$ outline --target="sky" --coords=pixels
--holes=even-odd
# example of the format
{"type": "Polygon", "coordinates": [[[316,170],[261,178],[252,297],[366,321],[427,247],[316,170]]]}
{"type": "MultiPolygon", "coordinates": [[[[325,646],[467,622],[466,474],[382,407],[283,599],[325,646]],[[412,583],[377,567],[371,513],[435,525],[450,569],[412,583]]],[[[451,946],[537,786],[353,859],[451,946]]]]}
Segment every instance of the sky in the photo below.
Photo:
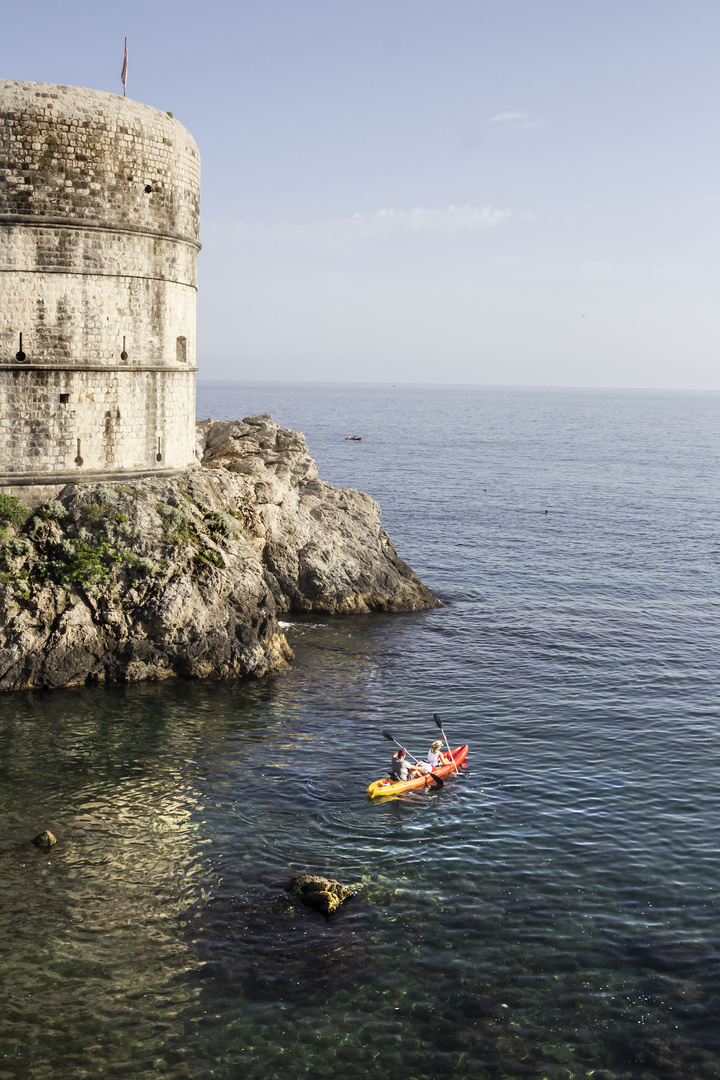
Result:
{"type": "Polygon", "coordinates": [[[719,221],[720,4],[715,0],[246,0],[232,3],[186,0],[23,0],[1,0],[0,77],[78,85],[119,93],[124,35],[129,49],[128,96],[173,113],[195,136],[203,161],[198,347],[200,377],[209,379],[407,382],[720,389],[719,221]]]}

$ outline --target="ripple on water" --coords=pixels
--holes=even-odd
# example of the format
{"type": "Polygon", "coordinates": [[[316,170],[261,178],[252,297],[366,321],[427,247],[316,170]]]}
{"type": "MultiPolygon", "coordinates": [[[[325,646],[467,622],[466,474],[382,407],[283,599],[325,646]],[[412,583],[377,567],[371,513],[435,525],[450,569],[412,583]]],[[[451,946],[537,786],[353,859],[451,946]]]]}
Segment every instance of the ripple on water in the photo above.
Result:
{"type": "Polygon", "coordinates": [[[0,909],[0,1074],[64,1080],[104,1074],[259,1080],[390,1074],[404,1080],[445,1076],[694,1080],[720,1073],[718,965],[720,958],[718,839],[718,573],[718,397],[419,388],[256,387],[226,388],[202,409],[218,417],[272,410],[283,424],[303,426],[327,479],[363,488],[378,500],[399,552],[448,603],[433,612],[331,619],[292,615],[283,626],[298,658],[291,670],[256,684],[166,684],[8,696],[0,716],[3,905],[0,909]],[[470,741],[470,769],[438,791],[373,804],[365,788],[387,768],[392,747],[379,736],[384,726],[420,757],[436,734],[432,713],[440,712],[451,741],[470,741]],[[282,882],[303,869],[339,878],[357,893],[328,923],[284,892],[282,882]],[[360,455],[343,443],[349,408],[364,437],[360,455]],[[60,841],[49,853],[26,846],[40,828],[51,828],[60,841]],[[455,473],[437,484],[435,447],[455,473]]]}

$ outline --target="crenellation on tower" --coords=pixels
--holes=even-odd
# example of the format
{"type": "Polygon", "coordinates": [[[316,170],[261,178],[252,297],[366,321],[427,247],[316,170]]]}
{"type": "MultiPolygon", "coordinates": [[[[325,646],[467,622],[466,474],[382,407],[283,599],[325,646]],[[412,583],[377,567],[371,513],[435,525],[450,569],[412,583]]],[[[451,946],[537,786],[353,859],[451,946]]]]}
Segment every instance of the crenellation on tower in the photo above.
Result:
{"type": "Polygon", "coordinates": [[[81,481],[176,473],[194,463],[196,266],[199,242],[200,157],[194,140],[180,123],[157,109],[111,94],[75,87],[0,80],[0,489],[19,491],[81,481]]]}

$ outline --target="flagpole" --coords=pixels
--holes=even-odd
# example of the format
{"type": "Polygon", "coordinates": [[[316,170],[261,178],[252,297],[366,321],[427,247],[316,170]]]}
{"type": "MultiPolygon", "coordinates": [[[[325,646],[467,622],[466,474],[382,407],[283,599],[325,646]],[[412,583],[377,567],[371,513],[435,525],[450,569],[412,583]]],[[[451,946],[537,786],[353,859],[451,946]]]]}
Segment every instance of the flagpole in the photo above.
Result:
{"type": "Polygon", "coordinates": [[[124,56],[123,65],[121,75],[121,79],[123,87],[123,96],[126,96],[127,65],[128,61],[127,50],[127,37],[125,37],[124,56]]]}

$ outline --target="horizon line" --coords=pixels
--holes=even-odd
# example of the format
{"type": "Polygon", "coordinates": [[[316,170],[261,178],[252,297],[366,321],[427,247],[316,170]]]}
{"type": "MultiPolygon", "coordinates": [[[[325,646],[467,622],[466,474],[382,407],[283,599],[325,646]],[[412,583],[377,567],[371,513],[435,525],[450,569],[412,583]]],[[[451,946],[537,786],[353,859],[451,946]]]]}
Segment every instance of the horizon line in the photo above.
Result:
{"type": "Polygon", "coordinates": [[[537,384],[456,382],[366,380],[362,381],[338,379],[253,379],[206,377],[197,377],[197,383],[231,383],[255,385],[318,386],[334,386],[357,387],[367,386],[384,387],[447,387],[514,390],[556,390],[624,392],[683,393],[716,394],[720,393],[720,387],[680,387],[587,385],[552,383],[537,384]]]}

